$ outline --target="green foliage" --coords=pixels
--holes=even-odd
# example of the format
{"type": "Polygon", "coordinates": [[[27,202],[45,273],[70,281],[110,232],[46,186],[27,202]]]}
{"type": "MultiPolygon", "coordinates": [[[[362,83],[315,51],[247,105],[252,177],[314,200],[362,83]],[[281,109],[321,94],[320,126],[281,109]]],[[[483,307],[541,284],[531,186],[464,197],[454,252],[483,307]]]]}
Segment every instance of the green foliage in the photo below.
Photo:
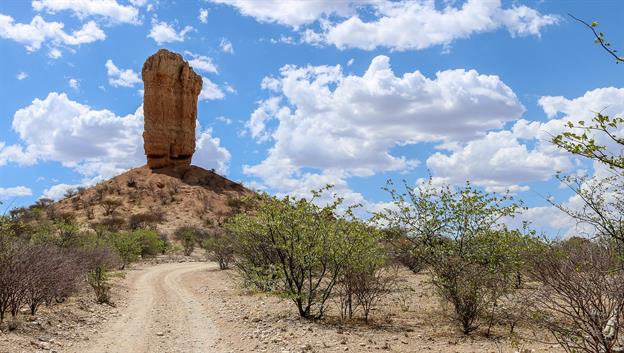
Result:
{"type": "Polygon", "coordinates": [[[131,232],[131,236],[136,237],[138,241],[141,245],[141,251],[140,253],[142,257],[151,256],[155,256],[164,252],[165,250],[165,242],[157,232],[151,230],[139,229],[131,232]]]}
{"type": "Polygon", "coordinates": [[[205,232],[199,228],[190,226],[183,226],[175,229],[174,235],[175,239],[181,242],[186,256],[190,256],[194,250],[195,246],[198,242],[201,243],[207,236],[206,232],[205,232]]]}
{"type": "Polygon", "coordinates": [[[573,208],[565,205],[553,203],[552,204],[579,222],[589,225],[596,230],[597,235],[608,236],[624,244],[624,228],[623,224],[624,204],[624,144],[624,137],[621,132],[624,125],[624,117],[611,117],[597,113],[590,123],[579,121],[578,123],[568,122],[568,130],[552,138],[553,144],[575,155],[582,156],[609,168],[611,175],[607,177],[590,177],[576,175],[558,176],[562,183],[570,188],[582,202],[582,206],[573,208]]]}
{"type": "Polygon", "coordinates": [[[596,21],[594,21],[590,24],[570,14],[569,16],[581,23],[591,30],[594,36],[594,43],[599,45],[607,52],[613,57],[615,58],[617,64],[624,62],[624,56],[620,56],[617,52],[617,50],[612,48],[612,44],[607,40],[606,35],[602,32],[596,31],[600,24],[596,21]]]}
{"type": "Polygon", "coordinates": [[[370,311],[374,306],[389,290],[392,283],[391,276],[386,276],[387,254],[381,242],[382,234],[379,230],[359,220],[341,220],[344,234],[344,256],[339,278],[337,284],[337,289],[342,319],[351,319],[355,311],[361,309],[366,323],[368,323],[370,311]]]}
{"type": "Polygon", "coordinates": [[[96,301],[101,304],[106,303],[110,303],[110,291],[111,287],[109,283],[110,277],[107,269],[103,266],[97,266],[91,270],[87,274],[87,283],[91,286],[94,291],[96,297],[96,301]]]}
{"type": "Polygon", "coordinates": [[[201,245],[206,251],[207,259],[218,263],[221,270],[228,269],[230,264],[234,259],[234,249],[231,236],[225,232],[219,231],[215,231],[214,233],[203,241],[201,245]]]}
{"type": "Polygon", "coordinates": [[[394,208],[376,216],[393,230],[388,233],[395,236],[398,230],[402,241],[408,240],[413,243],[412,255],[421,257],[429,266],[433,277],[432,281],[440,297],[446,302],[452,305],[455,319],[461,324],[464,333],[469,333],[478,327],[478,320],[505,295],[511,291],[514,280],[521,268],[522,261],[520,251],[531,239],[518,232],[509,232],[501,224],[505,218],[512,217],[522,209],[521,204],[514,201],[511,196],[491,194],[475,188],[467,182],[463,188],[455,189],[449,186],[435,187],[430,179],[426,182],[422,182],[415,187],[405,186],[406,192],[397,192],[391,181],[386,188],[394,200],[394,208]]]}
{"type": "Polygon", "coordinates": [[[364,227],[353,219],[352,207],[341,213],[337,211],[343,200],[334,196],[324,208],[315,204],[328,188],[313,193],[313,198],[309,200],[289,197],[280,198],[262,194],[247,202],[253,204],[252,211],[234,216],[227,225],[227,229],[233,234],[234,247],[237,258],[236,266],[245,281],[263,289],[271,289],[280,293],[293,301],[297,308],[300,316],[306,318],[320,318],[324,313],[328,299],[347,266],[358,268],[357,255],[361,260],[366,256],[375,253],[375,246],[370,249],[362,249],[372,243],[365,239],[366,234],[377,234],[366,229],[368,233],[363,232],[364,227]]]}
{"type": "Polygon", "coordinates": [[[601,138],[606,141],[617,146],[624,147],[624,136],[618,136],[618,133],[624,124],[624,117],[610,117],[597,112],[590,122],[580,121],[576,123],[569,121],[567,125],[568,130],[552,138],[552,143],[561,148],[573,154],[585,157],[601,163],[607,166],[622,176],[624,172],[624,156],[621,150],[619,154],[610,152],[605,142],[601,143],[597,142],[597,138],[601,138]]]}
{"type": "Polygon", "coordinates": [[[138,260],[142,252],[143,248],[140,238],[133,233],[129,232],[119,232],[110,234],[109,239],[110,243],[116,251],[120,258],[122,263],[122,269],[127,265],[138,260]]]}

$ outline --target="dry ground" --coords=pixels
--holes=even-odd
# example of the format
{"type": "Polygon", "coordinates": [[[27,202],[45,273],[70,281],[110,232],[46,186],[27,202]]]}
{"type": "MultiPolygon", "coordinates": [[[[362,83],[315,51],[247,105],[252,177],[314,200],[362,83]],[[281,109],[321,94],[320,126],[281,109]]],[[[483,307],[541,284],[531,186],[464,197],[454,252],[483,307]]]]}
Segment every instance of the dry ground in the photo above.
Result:
{"type": "MultiPolygon", "coordinates": [[[[31,352],[151,352],[362,352],[441,352],[445,353],[490,352],[513,352],[523,349],[536,352],[559,352],[556,346],[532,341],[532,332],[523,326],[518,329],[519,336],[512,339],[503,334],[503,327],[496,330],[497,337],[486,339],[481,331],[466,337],[454,326],[449,324],[424,275],[401,274],[403,290],[386,299],[373,314],[373,323],[368,326],[359,321],[341,325],[332,312],[324,321],[312,322],[297,318],[295,308],[288,300],[267,295],[246,293],[238,287],[233,271],[218,271],[216,264],[197,262],[173,262],[175,263],[142,264],[128,271],[124,279],[117,279],[113,293],[116,307],[95,304],[87,291],[63,304],[41,309],[37,317],[31,319],[24,313],[22,326],[16,331],[0,333],[0,353],[31,352]]],[[[544,339],[548,336],[540,334],[538,339],[544,339]]]]}

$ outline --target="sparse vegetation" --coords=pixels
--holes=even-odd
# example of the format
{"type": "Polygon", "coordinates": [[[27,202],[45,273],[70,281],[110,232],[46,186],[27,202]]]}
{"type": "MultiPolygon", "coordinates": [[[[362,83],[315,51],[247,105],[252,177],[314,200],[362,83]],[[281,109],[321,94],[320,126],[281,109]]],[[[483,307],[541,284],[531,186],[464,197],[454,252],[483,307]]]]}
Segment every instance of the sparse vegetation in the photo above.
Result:
{"type": "Polygon", "coordinates": [[[118,208],[122,205],[122,201],[118,199],[114,198],[104,198],[100,203],[100,204],[104,211],[104,215],[107,216],[112,216],[117,208],[118,208]]]}
{"type": "Polygon", "coordinates": [[[208,260],[217,262],[221,270],[228,269],[230,264],[234,261],[234,249],[231,236],[223,231],[215,231],[203,241],[201,245],[206,251],[206,256],[208,260]]]}
{"type": "Polygon", "coordinates": [[[519,247],[527,244],[517,232],[511,232],[502,227],[501,220],[506,217],[511,217],[519,211],[521,206],[506,195],[500,196],[483,192],[467,183],[464,188],[456,190],[448,186],[442,187],[434,187],[430,180],[413,188],[406,185],[406,193],[401,193],[390,187],[388,189],[394,200],[394,209],[379,215],[380,219],[386,220],[395,229],[403,229],[403,235],[399,240],[412,242],[412,255],[420,256],[428,265],[432,274],[432,281],[441,299],[453,306],[453,317],[461,326],[466,335],[479,327],[479,319],[483,318],[497,306],[502,298],[511,292],[517,274],[520,270],[519,247]]]}
{"type": "Polygon", "coordinates": [[[588,353],[603,352],[609,353],[621,351],[622,324],[624,323],[624,275],[621,258],[613,241],[594,241],[576,238],[547,247],[535,260],[530,272],[533,279],[542,284],[535,294],[535,305],[532,309],[533,315],[538,324],[550,331],[566,352],[584,352],[588,353]]]}
{"type": "Polygon", "coordinates": [[[199,228],[190,226],[182,226],[175,230],[174,235],[175,239],[176,239],[182,243],[184,254],[186,256],[190,256],[194,250],[197,243],[201,241],[206,238],[206,232],[199,228]]]}
{"type": "Polygon", "coordinates": [[[366,255],[372,256],[378,246],[374,239],[376,233],[353,219],[352,209],[347,209],[345,215],[338,214],[337,209],[342,203],[342,199],[336,198],[325,207],[318,206],[314,203],[327,189],[312,193],[314,197],[310,200],[286,197],[282,199],[261,194],[254,201],[254,212],[238,214],[228,223],[228,228],[234,235],[237,263],[237,268],[248,284],[284,295],[296,305],[299,315],[304,318],[321,318],[326,310],[327,302],[344,272],[346,264],[355,264],[357,260],[351,256],[361,256],[360,260],[367,260],[366,255]],[[358,241],[371,235],[373,241],[358,241]],[[372,249],[363,249],[362,246],[374,245],[372,249]]]}

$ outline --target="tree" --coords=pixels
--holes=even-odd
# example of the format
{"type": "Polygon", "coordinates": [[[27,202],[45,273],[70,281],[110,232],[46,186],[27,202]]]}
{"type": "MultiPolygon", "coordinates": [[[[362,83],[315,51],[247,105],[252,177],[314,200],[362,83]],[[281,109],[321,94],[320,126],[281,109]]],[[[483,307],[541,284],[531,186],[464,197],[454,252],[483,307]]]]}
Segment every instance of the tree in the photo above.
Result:
{"type": "Polygon", "coordinates": [[[623,175],[624,171],[624,155],[622,152],[624,148],[624,136],[617,136],[622,134],[621,128],[624,123],[624,117],[610,117],[599,112],[597,112],[590,122],[580,121],[577,122],[569,121],[567,125],[568,130],[553,137],[551,141],[554,145],[567,151],[572,154],[582,156],[598,162],[608,167],[617,174],[623,175]],[[598,138],[602,139],[602,142],[598,142],[598,138]]]}
{"type": "Polygon", "coordinates": [[[435,187],[430,179],[413,187],[405,185],[406,192],[402,193],[398,192],[390,181],[387,188],[394,201],[394,207],[376,216],[395,229],[400,229],[407,239],[413,242],[415,250],[431,268],[432,280],[440,298],[452,305],[455,319],[461,324],[463,332],[467,334],[479,327],[478,320],[484,316],[492,306],[497,305],[498,301],[512,289],[513,279],[518,270],[516,256],[519,250],[518,232],[509,232],[501,223],[505,218],[512,217],[521,209],[521,204],[514,201],[512,196],[491,194],[475,188],[468,183],[462,188],[457,189],[447,186],[435,187]]]}
{"type": "Polygon", "coordinates": [[[597,32],[596,30],[599,25],[599,22],[594,21],[590,24],[570,14],[568,15],[585,26],[590,29],[593,34],[595,39],[594,42],[599,45],[616,60],[616,63],[624,62],[624,56],[619,56],[616,49],[612,49],[611,43],[607,41],[605,34],[602,32],[597,32]]]}
{"type": "Polygon", "coordinates": [[[119,256],[121,260],[121,269],[125,269],[125,266],[133,262],[137,261],[142,252],[143,248],[140,240],[135,234],[128,232],[119,232],[110,234],[109,239],[111,244],[116,251],[119,256]]]}
{"type": "Polygon", "coordinates": [[[175,238],[181,242],[184,249],[184,255],[189,256],[192,254],[195,249],[195,244],[202,241],[206,236],[205,232],[200,229],[196,227],[186,226],[182,226],[175,230],[174,234],[175,238]]]}
{"type": "MultiPolygon", "coordinates": [[[[575,122],[570,120],[567,124],[567,130],[553,137],[551,141],[554,145],[574,155],[587,158],[595,163],[599,167],[605,167],[610,174],[605,177],[591,177],[574,175],[564,176],[558,178],[571,189],[583,203],[582,208],[573,208],[566,205],[551,203],[580,223],[588,224],[596,231],[596,235],[603,235],[608,236],[624,244],[624,117],[611,117],[598,112],[589,122],[581,121],[575,122]]],[[[578,19],[576,19],[592,29],[599,42],[605,49],[609,50],[610,44],[604,40],[604,34],[595,32],[596,23],[588,24],[578,19]]]]}
{"type": "Polygon", "coordinates": [[[261,287],[273,289],[290,299],[296,305],[299,315],[304,318],[315,319],[323,317],[329,299],[350,258],[349,245],[350,233],[355,229],[352,225],[352,208],[348,208],[341,213],[337,212],[343,200],[334,195],[326,206],[319,206],[315,204],[329,187],[314,192],[311,199],[300,199],[287,196],[282,198],[261,194],[247,202],[253,205],[248,212],[237,215],[228,221],[227,228],[233,235],[237,269],[243,277],[253,283],[259,283],[261,287]]]}
{"type": "Polygon", "coordinates": [[[231,236],[227,232],[221,231],[215,231],[213,234],[204,240],[201,245],[206,251],[207,259],[218,263],[221,270],[228,269],[230,264],[234,259],[234,249],[231,236]]]}

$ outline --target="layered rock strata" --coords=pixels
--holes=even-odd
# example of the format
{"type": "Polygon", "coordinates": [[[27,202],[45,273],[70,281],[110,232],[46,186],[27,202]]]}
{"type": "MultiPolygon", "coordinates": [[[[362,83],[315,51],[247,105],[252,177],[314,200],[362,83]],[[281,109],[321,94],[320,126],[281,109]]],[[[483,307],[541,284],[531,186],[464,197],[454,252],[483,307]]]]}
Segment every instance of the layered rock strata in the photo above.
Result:
{"type": "Polygon", "coordinates": [[[202,87],[202,79],[179,54],[162,49],[147,59],[142,68],[142,78],[144,82],[144,131],[143,135],[145,152],[148,166],[153,169],[175,166],[190,166],[195,147],[195,134],[198,96],[202,87]]]}

